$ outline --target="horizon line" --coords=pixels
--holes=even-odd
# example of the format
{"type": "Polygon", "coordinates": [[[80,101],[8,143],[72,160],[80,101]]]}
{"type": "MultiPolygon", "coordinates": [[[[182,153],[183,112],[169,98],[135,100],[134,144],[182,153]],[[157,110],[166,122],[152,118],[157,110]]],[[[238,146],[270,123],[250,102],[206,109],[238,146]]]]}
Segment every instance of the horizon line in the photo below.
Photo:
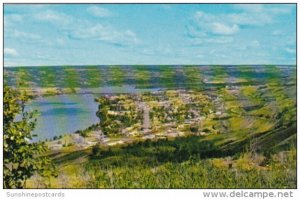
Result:
{"type": "Polygon", "coordinates": [[[79,67],[98,66],[265,66],[269,65],[276,66],[297,66],[297,64],[84,64],[76,65],[68,64],[65,64],[61,65],[29,65],[9,66],[5,66],[4,64],[3,68],[9,68],[28,67],[79,67]]]}

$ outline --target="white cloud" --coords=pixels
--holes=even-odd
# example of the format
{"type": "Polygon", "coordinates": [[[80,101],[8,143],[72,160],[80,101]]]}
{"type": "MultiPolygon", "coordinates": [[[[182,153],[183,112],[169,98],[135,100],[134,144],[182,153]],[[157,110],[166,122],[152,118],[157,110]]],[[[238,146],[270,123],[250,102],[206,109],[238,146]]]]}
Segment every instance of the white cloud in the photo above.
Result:
{"type": "Polygon", "coordinates": [[[108,10],[104,8],[97,6],[92,6],[88,8],[87,7],[87,11],[92,15],[96,17],[109,17],[113,15],[112,12],[111,12],[108,10]]]}
{"type": "Polygon", "coordinates": [[[293,54],[296,52],[294,48],[285,48],[284,50],[288,53],[293,54]]]}
{"type": "Polygon", "coordinates": [[[19,14],[7,14],[9,15],[5,15],[4,18],[4,27],[7,28],[11,27],[17,23],[18,23],[22,22],[23,18],[23,16],[19,14]]]}
{"type": "MultiPolygon", "coordinates": [[[[204,43],[229,43],[233,42],[233,37],[238,37],[238,35],[244,27],[255,26],[263,26],[269,24],[271,24],[276,21],[275,19],[278,15],[283,14],[287,14],[291,12],[293,6],[273,6],[258,4],[238,4],[233,6],[237,11],[233,13],[220,13],[212,14],[207,12],[201,11],[197,11],[192,18],[189,25],[187,25],[187,35],[192,41],[192,45],[198,45],[204,43]]],[[[246,46],[250,47],[258,47],[260,44],[256,42],[246,46]]],[[[273,32],[273,35],[281,35],[277,32],[273,32]]]]}
{"type": "Polygon", "coordinates": [[[14,57],[18,56],[18,51],[17,53],[16,49],[12,48],[4,48],[4,55],[10,57],[14,57]]]}
{"type": "Polygon", "coordinates": [[[272,33],[273,36],[281,36],[285,34],[280,30],[274,30],[272,33]]]}
{"type": "Polygon", "coordinates": [[[234,6],[238,9],[239,9],[249,12],[262,12],[263,10],[263,5],[261,4],[237,4],[234,6]]]}
{"type": "Polygon", "coordinates": [[[45,37],[35,33],[20,31],[16,29],[6,29],[4,33],[6,33],[4,35],[5,39],[12,39],[21,43],[25,43],[30,45],[35,44],[35,45],[38,44],[44,46],[64,46],[66,43],[66,38],[62,37],[60,37],[54,38],[50,40],[46,38],[45,37]]]}
{"type": "Polygon", "coordinates": [[[239,5],[235,5],[236,10],[243,11],[239,13],[229,14],[226,16],[222,16],[226,18],[225,19],[228,17],[227,21],[228,20],[239,25],[262,25],[269,24],[274,22],[274,18],[278,15],[291,13],[293,6],[289,5],[285,5],[275,6],[271,5],[253,4],[241,4],[239,5]]]}
{"type": "Polygon", "coordinates": [[[138,40],[136,34],[130,30],[120,31],[110,26],[105,26],[101,24],[95,24],[97,25],[86,27],[81,27],[81,28],[70,33],[70,37],[73,39],[88,39],[102,41],[112,44],[116,45],[123,46],[133,45],[138,43],[138,40]]]}
{"type": "Polygon", "coordinates": [[[190,25],[187,26],[187,35],[191,40],[191,45],[194,46],[201,45],[207,43],[212,43],[219,44],[230,43],[234,40],[232,36],[237,33],[238,33],[240,29],[238,25],[234,23],[230,23],[229,21],[223,20],[223,18],[218,15],[209,14],[201,11],[199,11],[195,13],[193,20],[190,25]]]}
{"type": "Polygon", "coordinates": [[[257,47],[260,47],[261,45],[259,41],[255,40],[253,40],[249,45],[251,47],[255,47],[253,48],[257,47]]]}
{"type": "Polygon", "coordinates": [[[286,4],[284,5],[280,5],[264,4],[266,5],[260,4],[238,4],[234,7],[245,12],[255,14],[260,14],[264,13],[271,14],[287,14],[291,13],[292,9],[295,8],[295,5],[290,5],[286,4]]]}
{"type": "Polygon", "coordinates": [[[38,13],[34,16],[34,18],[40,21],[47,21],[54,24],[63,25],[71,24],[73,22],[73,18],[70,16],[64,13],[56,12],[58,11],[49,10],[45,10],[45,11],[38,13]]]}
{"type": "Polygon", "coordinates": [[[11,21],[20,22],[23,20],[23,16],[19,14],[7,14],[9,15],[5,15],[4,20],[5,18],[5,22],[7,20],[11,21]]]}
{"type": "Polygon", "coordinates": [[[215,23],[212,23],[211,29],[213,33],[218,34],[229,35],[234,34],[239,31],[239,29],[238,25],[234,24],[232,25],[228,25],[217,22],[213,22],[215,23]]]}
{"type": "Polygon", "coordinates": [[[207,37],[201,37],[193,39],[191,44],[194,46],[196,46],[207,43],[212,43],[219,44],[232,43],[234,41],[233,37],[227,36],[219,36],[211,37],[205,36],[207,37]]]}
{"type": "Polygon", "coordinates": [[[41,39],[41,38],[38,34],[25,32],[24,31],[20,31],[16,29],[8,29],[6,32],[5,37],[10,37],[22,39],[37,40],[41,39]]]}
{"type": "Polygon", "coordinates": [[[273,6],[258,4],[238,4],[234,6],[239,12],[227,14],[212,14],[201,11],[195,12],[193,19],[194,23],[201,32],[217,34],[224,35],[228,35],[235,34],[239,32],[241,26],[246,25],[259,26],[273,23],[275,17],[281,14],[289,14],[292,10],[293,6],[273,6]]]}
{"type": "Polygon", "coordinates": [[[256,26],[272,23],[273,20],[271,15],[268,14],[263,12],[261,13],[248,13],[244,12],[246,13],[241,13],[229,14],[225,16],[222,16],[223,19],[230,22],[230,23],[234,23],[240,25],[258,25],[256,26]]]}
{"type": "Polygon", "coordinates": [[[277,15],[282,14],[289,14],[293,11],[291,10],[296,6],[294,5],[283,5],[279,7],[270,8],[270,13],[277,15]]]}
{"type": "MultiPolygon", "coordinates": [[[[231,35],[236,33],[239,31],[239,27],[237,24],[227,21],[229,20],[224,20],[224,17],[220,17],[220,15],[215,15],[206,13],[199,11],[197,11],[194,16],[194,23],[197,25],[196,29],[199,29],[201,33],[199,34],[203,34],[203,32],[206,34],[210,34],[210,33],[214,34],[223,35],[231,35]]],[[[194,35],[196,31],[194,31],[194,35]]]]}

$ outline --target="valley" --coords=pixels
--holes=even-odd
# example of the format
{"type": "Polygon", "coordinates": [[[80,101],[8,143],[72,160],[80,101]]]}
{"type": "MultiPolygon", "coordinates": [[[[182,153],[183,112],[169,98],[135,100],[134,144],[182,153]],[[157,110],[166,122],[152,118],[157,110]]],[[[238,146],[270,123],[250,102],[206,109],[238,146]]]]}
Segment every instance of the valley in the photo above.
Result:
{"type": "MultiPolygon", "coordinates": [[[[160,188],[233,188],[237,187],[250,188],[292,188],[296,186],[295,154],[296,150],[296,115],[297,111],[296,96],[296,67],[267,65],[257,66],[237,66],[89,66],[10,68],[5,70],[5,79],[7,84],[29,94],[33,101],[39,98],[48,99],[54,96],[72,96],[76,98],[91,95],[90,103],[79,100],[75,102],[87,104],[96,103],[89,111],[99,120],[91,125],[83,124],[78,130],[58,134],[39,140],[48,146],[47,156],[53,160],[59,169],[58,178],[44,179],[40,176],[33,176],[27,183],[28,188],[40,187],[53,188],[160,188]],[[212,182],[207,178],[221,178],[212,182]]],[[[73,120],[67,120],[67,125],[74,126],[78,121],[75,116],[73,120]]],[[[58,114],[55,126],[60,124],[62,116],[58,114]]],[[[68,107],[67,101],[59,101],[64,105],[60,108],[68,107]]],[[[51,127],[45,131],[53,132],[51,127]]],[[[39,129],[35,129],[38,136],[39,129]]]]}

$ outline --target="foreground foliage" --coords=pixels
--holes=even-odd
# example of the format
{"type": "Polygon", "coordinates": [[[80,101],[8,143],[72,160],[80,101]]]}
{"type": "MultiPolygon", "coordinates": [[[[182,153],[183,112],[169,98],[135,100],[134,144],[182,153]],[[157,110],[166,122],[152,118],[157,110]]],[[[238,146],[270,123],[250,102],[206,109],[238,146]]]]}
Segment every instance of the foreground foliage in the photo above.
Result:
{"type": "Polygon", "coordinates": [[[296,176],[295,151],[288,153],[284,159],[289,160],[286,162],[277,161],[271,158],[267,160],[269,165],[260,168],[259,165],[251,166],[251,158],[247,159],[242,156],[238,158],[231,169],[226,166],[226,159],[211,159],[203,160],[196,158],[180,163],[176,163],[168,162],[156,167],[150,167],[142,163],[138,163],[138,160],[129,160],[129,163],[121,163],[121,161],[115,161],[116,166],[108,167],[96,162],[88,164],[87,169],[87,175],[90,179],[86,183],[85,187],[112,188],[296,188],[296,176]],[[216,162],[220,164],[225,166],[220,166],[216,162]],[[135,161],[135,165],[131,164],[135,161]]]}
{"type": "MultiPolygon", "coordinates": [[[[282,144],[270,146],[264,140],[263,136],[259,137],[255,140],[241,141],[239,147],[232,148],[223,143],[218,143],[219,136],[203,137],[194,136],[183,138],[177,138],[173,140],[162,140],[133,143],[126,146],[112,147],[108,147],[98,146],[80,151],[68,152],[55,158],[55,162],[60,168],[58,179],[42,179],[38,176],[31,178],[30,187],[67,188],[296,188],[296,148],[295,150],[296,137],[294,133],[282,144]]],[[[276,142],[281,138],[276,136],[271,138],[276,142]]]]}
{"type": "Polygon", "coordinates": [[[24,188],[26,185],[26,180],[31,177],[34,173],[38,172],[41,176],[48,177],[56,174],[53,166],[48,158],[42,156],[47,150],[46,146],[42,143],[32,143],[30,142],[33,137],[31,133],[35,126],[34,112],[24,112],[24,103],[28,100],[28,96],[24,93],[21,93],[16,90],[6,86],[4,88],[4,100],[3,104],[4,110],[3,118],[4,122],[3,130],[4,147],[3,145],[4,167],[4,171],[3,175],[4,183],[4,188],[24,188]]]}

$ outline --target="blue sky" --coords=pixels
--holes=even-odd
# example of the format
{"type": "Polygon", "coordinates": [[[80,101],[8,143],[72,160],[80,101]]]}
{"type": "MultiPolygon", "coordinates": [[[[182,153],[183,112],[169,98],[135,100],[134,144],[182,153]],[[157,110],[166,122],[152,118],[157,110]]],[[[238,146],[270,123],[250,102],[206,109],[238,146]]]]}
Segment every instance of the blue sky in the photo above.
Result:
{"type": "Polygon", "coordinates": [[[290,4],[76,4],[59,4],[19,5],[5,4],[4,9],[4,66],[76,65],[103,64],[296,64],[296,4],[290,4]]]}

